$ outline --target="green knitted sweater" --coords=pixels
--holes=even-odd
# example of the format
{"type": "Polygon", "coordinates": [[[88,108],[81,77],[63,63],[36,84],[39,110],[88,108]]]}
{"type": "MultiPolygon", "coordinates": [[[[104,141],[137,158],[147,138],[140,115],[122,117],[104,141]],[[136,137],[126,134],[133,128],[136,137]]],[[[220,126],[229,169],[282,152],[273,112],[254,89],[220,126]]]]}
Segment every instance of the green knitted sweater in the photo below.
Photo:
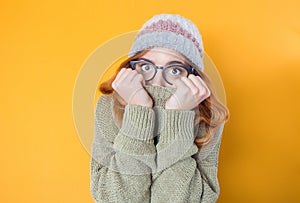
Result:
{"type": "Polygon", "coordinates": [[[164,109],[164,105],[167,99],[174,93],[175,89],[166,87],[150,86],[145,86],[146,90],[152,98],[154,102],[153,108],[136,105],[126,105],[121,126],[118,125],[114,118],[113,109],[113,102],[112,98],[106,95],[100,96],[96,105],[95,118],[95,132],[92,147],[92,156],[90,166],[90,190],[93,198],[96,202],[133,203],[211,203],[216,202],[220,191],[217,174],[219,147],[224,124],[219,126],[211,142],[199,151],[193,141],[199,129],[204,135],[204,126],[200,125],[195,127],[194,122],[195,112],[187,110],[168,110],[164,109]]]}

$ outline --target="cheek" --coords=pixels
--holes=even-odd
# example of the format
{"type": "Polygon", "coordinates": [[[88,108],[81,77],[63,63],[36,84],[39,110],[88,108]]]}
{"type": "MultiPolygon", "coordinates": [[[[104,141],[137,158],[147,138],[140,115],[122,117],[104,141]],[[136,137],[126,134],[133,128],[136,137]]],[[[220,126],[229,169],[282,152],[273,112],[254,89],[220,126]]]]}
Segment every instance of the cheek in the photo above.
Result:
{"type": "Polygon", "coordinates": [[[145,84],[148,85],[152,85],[152,81],[146,81],[145,84]]]}

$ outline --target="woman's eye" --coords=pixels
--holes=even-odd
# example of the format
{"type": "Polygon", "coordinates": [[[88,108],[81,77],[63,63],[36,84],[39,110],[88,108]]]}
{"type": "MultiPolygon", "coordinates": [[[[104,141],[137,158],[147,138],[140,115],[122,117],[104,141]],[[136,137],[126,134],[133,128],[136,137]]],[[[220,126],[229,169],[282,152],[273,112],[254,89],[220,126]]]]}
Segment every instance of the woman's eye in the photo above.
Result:
{"type": "Polygon", "coordinates": [[[151,70],[151,66],[148,64],[142,64],[141,66],[141,70],[145,72],[147,72],[151,70]]]}
{"type": "Polygon", "coordinates": [[[170,74],[176,76],[178,76],[182,74],[182,70],[178,68],[172,68],[169,73],[170,74]]]}

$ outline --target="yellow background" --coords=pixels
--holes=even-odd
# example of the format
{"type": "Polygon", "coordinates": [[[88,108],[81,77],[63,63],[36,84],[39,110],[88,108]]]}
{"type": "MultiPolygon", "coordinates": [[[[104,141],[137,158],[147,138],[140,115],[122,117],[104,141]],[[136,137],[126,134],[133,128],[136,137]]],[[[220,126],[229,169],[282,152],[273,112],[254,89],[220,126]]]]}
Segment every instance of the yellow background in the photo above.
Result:
{"type": "Polygon", "coordinates": [[[5,1],[0,2],[1,37],[0,42],[0,82],[1,92],[0,119],[1,189],[0,202],[33,202],[53,203],[62,202],[83,203],[93,202],[89,190],[89,163],[90,157],[80,142],[74,126],[72,114],[72,96],[76,77],[83,63],[92,51],[101,44],[118,35],[139,29],[143,23],[155,14],[163,12],[179,13],[188,18],[198,25],[203,37],[205,50],[215,63],[223,80],[227,96],[227,102],[231,117],[224,130],[219,163],[219,178],[221,193],[218,203],[234,202],[277,203],[285,202],[290,203],[300,202],[300,159],[299,154],[300,118],[300,2],[295,0],[277,1],[258,0],[246,1],[233,0],[229,1],[170,0],[163,1],[153,0],[136,1],[132,0],[88,1],[5,1]]]}

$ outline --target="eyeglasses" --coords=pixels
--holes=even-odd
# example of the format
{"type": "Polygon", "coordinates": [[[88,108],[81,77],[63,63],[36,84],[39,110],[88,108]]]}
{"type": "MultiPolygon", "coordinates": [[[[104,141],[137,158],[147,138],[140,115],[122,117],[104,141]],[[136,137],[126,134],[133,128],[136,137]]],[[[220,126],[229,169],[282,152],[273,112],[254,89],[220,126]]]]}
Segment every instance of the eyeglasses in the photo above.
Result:
{"type": "Polygon", "coordinates": [[[151,62],[150,61],[142,60],[131,60],[130,63],[132,69],[137,71],[138,73],[142,74],[145,79],[145,81],[149,81],[153,79],[157,73],[157,69],[162,69],[162,74],[165,81],[171,85],[178,79],[182,77],[186,77],[190,74],[198,75],[197,71],[193,68],[191,67],[185,66],[182,64],[170,64],[166,66],[157,66],[151,62]]]}

